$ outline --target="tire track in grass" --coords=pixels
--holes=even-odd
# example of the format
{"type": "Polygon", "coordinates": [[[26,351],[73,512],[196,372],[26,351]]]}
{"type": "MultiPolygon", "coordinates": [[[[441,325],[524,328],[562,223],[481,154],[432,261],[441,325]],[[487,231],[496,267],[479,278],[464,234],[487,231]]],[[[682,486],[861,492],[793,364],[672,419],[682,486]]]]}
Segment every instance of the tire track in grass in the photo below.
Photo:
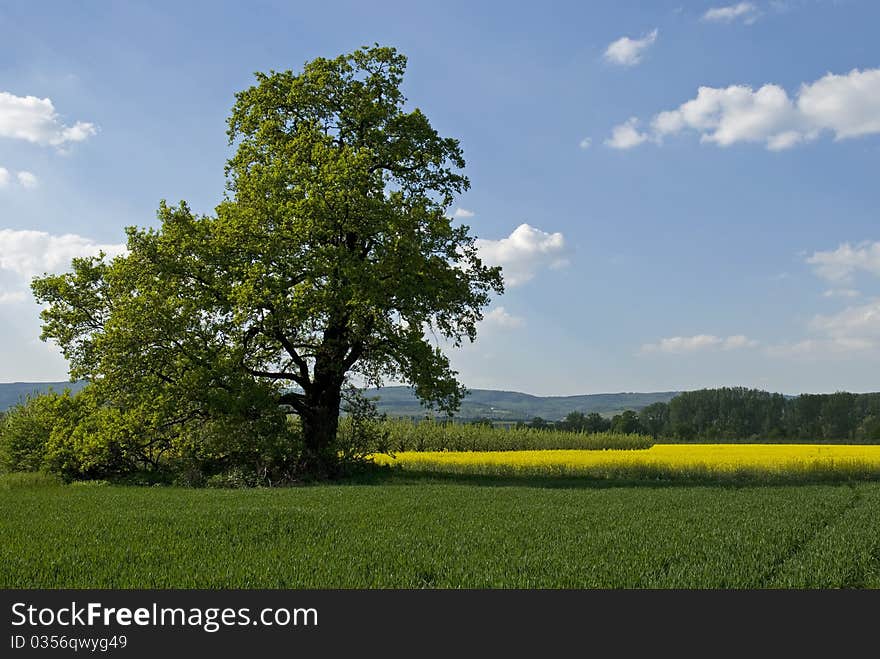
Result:
{"type": "Polygon", "coordinates": [[[831,518],[806,541],[788,554],[767,577],[764,587],[775,588],[857,588],[876,587],[880,576],[880,489],[875,487],[853,486],[853,497],[837,516],[831,518]]]}
{"type": "Polygon", "coordinates": [[[866,580],[865,587],[872,589],[880,589],[880,543],[878,543],[872,554],[872,559],[866,575],[866,580]]]}
{"type": "Polygon", "coordinates": [[[831,526],[857,504],[859,495],[854,485],[849,485],[851,492],[849,499],[834,512],[810,525],[804,532],[797,537],[792,539],[769,564],[757,581],[757,587],[769,588],[778,587],[773,585],[778,575],[785,565],[812,543],[816,537],[822,535],[827,528],[831,526]]]}

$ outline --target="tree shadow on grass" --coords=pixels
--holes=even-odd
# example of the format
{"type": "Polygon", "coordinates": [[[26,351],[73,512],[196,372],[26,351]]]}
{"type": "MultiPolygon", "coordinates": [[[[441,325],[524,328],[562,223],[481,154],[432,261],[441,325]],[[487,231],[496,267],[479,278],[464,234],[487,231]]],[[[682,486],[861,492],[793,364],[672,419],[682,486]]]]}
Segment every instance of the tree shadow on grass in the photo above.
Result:
{"type": "Polygon", "coordinates": [[[853,485],[861,483],[880,482],[875,479],[854,478],[843,474],[838,475],[827,473],[812,475],[776,477],[769,475],[758,477],[751,475],[733,475],[721,477],[682,476],[678,477],[639,477],[613,476],[601,478],[591,476],[517,475],[472,474],[432,471],[406,471],[395,467],[371,466],[347,477],[337,484],[370,485],[427,485],[431,484],[464,485],[483,487],[526,487],[548,489],[675,488],[688,487],[745,488],[756,487],[786,487],[804,485],[853,485]]]}

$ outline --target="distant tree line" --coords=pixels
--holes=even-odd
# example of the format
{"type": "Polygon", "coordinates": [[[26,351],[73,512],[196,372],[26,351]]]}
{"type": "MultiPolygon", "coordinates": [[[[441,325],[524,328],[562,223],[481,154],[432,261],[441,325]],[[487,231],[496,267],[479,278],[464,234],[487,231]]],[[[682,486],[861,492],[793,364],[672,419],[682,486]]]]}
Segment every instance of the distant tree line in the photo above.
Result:
{"type": "Polygon", "coordinates": [[[611,418],[607,418],[596,412],[587,414],[577,411],[573,411],[560,421],[550,422],[540,417],[535,417],[529,422],[521,425],[539,429],[553,429],[571,432],[599,433],[608,431],[620,434],[646,434],[640,422],[639,414],[632,410],[628,410],[616,415],[611,418]]]}
{"type": "Polygon", "coordinates": [[[806,394],[795,397],[753,389],[737,387],[693,391],[680,394],[667,403],[661,402],[651,404],[637,412],[628,410],[609,418],[596,413],[571,412],[563,420],[552,422],[537,417],[525,425],[538,428],[553,428],[578,432],[595,432],[644,433],[659,439],[682,441],[839,441],[880,442],[880,393],[860,394],[841,392],[830,394],[806,394]]]}

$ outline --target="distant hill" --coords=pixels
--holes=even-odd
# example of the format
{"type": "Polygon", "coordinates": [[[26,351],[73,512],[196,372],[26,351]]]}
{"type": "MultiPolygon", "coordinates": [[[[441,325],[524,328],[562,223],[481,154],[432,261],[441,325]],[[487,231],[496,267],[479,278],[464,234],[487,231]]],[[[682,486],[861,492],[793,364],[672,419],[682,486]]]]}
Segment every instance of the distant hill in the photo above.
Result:
{"type": "MultiPolygon", "coordinates": [[[[605,415],[612,415],[627,409],[637,410],[656,402],[667,402],[681,392],[664,392],[638,393],[630,392],[593,394],[570,396],[535,396],[518,392],[478,389],[472,389],[463,402],[456,418],[471,419],[483,417],[495,420],[528,420],[538,416],[548,420],[558,420],[564,418],[569,412],[578,411],[586,413],[595,412],[605,415]]],[[[391,416],[423,417],[426,412],[409,387],[396,386],[366,390],[365,396],[380,398],[376,403],[379,410],[391,416]]]]}
{"type": "Polygon", "coordinates": [[[65,381],[63,382],[26,382],[0,383],[0,411],[5,410],[14,405],[26,399],[27,396],[37,393],[43,393],[51,389],[59,393],[68,388],[76,392],[84,386],[85,382],[74,382],[65,381]]]}
{"type": "MultiPolygon", "coordinates": [[[[654,402],[667,402],[680,392],[635,393],[631,392],[542,397],[516,392],[479,389],[472,389],[455,417],[461,419],[474,419],[484,417],[499,421],[510,420],[529,420],[537,416],[550,420],[560,420],[571,411],[596,412],[605,415],[612,415],[627,409],[638,410],[654,402]]],[[[402,386],[366,390],[365,395],[370,398],[378,397],[377,408],[392,417],[424,417],[426,412],[410,388],[402,386]]],[[[66,387],[76,392],[84,386],[83,382],[55,382],[19,383],[0,383],[0,412],[25,399],[29,394],[46,392],[49,388],[61,393],[66,387]]]]}

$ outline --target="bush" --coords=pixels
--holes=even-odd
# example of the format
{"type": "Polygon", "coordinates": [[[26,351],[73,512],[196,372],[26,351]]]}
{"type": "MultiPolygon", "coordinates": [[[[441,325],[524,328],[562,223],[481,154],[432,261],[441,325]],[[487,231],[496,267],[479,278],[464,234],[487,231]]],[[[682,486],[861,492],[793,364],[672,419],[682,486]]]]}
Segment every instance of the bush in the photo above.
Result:
{"type": "Polygon", "coordinates": [[[175,475],[175,484],[190,486],[235,487],[268,486],[291,483],[297,479],[297,466],[302,447],[302,439],[298,420],[288,419],[280,410],[275,413],[267,413],[251,419],[229,418],[217,418],[190,425],[175,442],[166,464],[175,475]]]}
{"type": "Polygon", "coordinates": [[[69,480],[80,479],[100,479],[129,473],[145,461],[142,452],[144,437],[143,430],[135,420],[118,409],[100,404],[89,391],[73,398],[70,413],[54,427],[47,442],[44,463],[47,469],[69,480]]]}
{"type": "Polygon", "coordinates": [[[10,472],[46,470],[68,481],[104,479],[144,484],[176,482],[187,485],[204,485],[211,477],[227,478],[237,486],[261,484],[270,485],[294,480],[302,442],[297,422],[288,421],[286,414],[257,389],[240,391],[209,411],[197,410],[175,417],[170,414],[163,400],[129,400],[123,403],[93,383],[75,395],[51,393],[32,397],[8,411],[0,420],[0,470],[10,472]]]}
{"type": "Polygon", "coordinates": [[[390,432],[387,425],[387,418],[385,414],[379,414],[373,400],[365,398],[360,390],[350,386],[344,393],[342,410],[345,416],[341,418],[337,435],[336,446],[343,472],[366,465],[368,456],[373,453],[388,453],[391,449],[389,438],[390,432]]]}
{"type": "Polygon", "coordinates": [[[68,480],[99,478],[128,471],[136,464],[141,456],[139,450],[143,435],[133,421],[117,409],[101,403],[90,386],[75,395],[66,390],[62,395],[52,392],[28,398],[25,402],[14,407],[4,415],[0,429],[0,464],[5,471],[33,471],[44,470],[60,475],[68,480]]]}
{"type": "Polygon", "coordinates": [[[74,405],[74,397],[67,390],[62,394],[51,392],[39,395],[30,396],[23,402],[14,406],[5,413],[0,421],[0,469],[7,472],[26,471],[31,472],[40,470],[46,467],[47,448],[51,434],[55,428],[66,424],[74,405]]]}

